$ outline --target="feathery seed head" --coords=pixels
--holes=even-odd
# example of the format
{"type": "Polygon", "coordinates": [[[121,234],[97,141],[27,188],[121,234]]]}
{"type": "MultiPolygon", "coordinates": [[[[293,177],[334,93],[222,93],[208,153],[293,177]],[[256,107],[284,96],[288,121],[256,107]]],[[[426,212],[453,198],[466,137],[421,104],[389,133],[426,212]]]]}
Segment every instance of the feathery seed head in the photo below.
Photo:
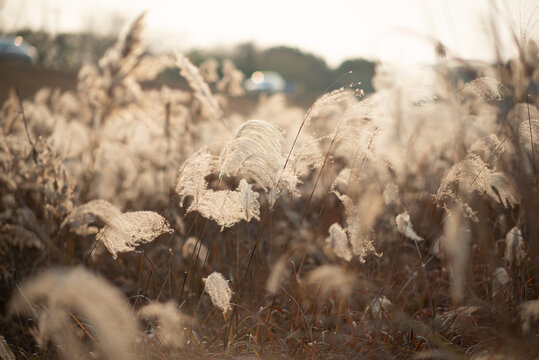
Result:
{"type": "Polygon", "coordinates": [[[213,304],[220,309],[224,313],[225,313],[232,309],[230,302],[232,296],[232,292],[228,284],[228,282],[223,276],[223,275],[217,272],[214,272],[204,279],[205,291],[209,294],[213,304]]]}

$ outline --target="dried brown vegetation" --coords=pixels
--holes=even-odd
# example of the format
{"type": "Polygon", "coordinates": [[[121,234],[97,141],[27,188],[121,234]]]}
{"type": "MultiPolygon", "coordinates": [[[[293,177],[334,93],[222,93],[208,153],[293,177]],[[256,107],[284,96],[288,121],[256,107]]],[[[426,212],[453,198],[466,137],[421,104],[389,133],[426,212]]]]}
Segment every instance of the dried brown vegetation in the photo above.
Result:
{"type": "Polygon", "coordinates": [[[536,85],[539,77],[539,54],[536,44],[529,40],[518,43],[522,56],[508,65],[485,65],[479,72],[487,74],[467,84],[453,82],[447,62],[422,70],[419,83],[391,67],[379,64],[375,81],[376,93],[363,97],[356,84],[324,94],[307,112],[287,104],[282,94],[262,98],[253,113],[230,113],[226,96],[241,96],[242,76],[232,64],[224,61],[221,79],[214,59],[197,68],[185,57],[153,59],[145,55],[142,15],[96,65],[87,65],[80,71],[77,91],[40,90],[32,100],[21,100],[14,90],[0,111],[0,257],[1,285],[0,354],[2,358],[68,359],[278,358],[504,358],[533,359],[538,357],[539,220],[539,122],[536,85]],[[192,88],[192,92],[171,89],[143,90],[139,83],[175,63],[192,88]]]}

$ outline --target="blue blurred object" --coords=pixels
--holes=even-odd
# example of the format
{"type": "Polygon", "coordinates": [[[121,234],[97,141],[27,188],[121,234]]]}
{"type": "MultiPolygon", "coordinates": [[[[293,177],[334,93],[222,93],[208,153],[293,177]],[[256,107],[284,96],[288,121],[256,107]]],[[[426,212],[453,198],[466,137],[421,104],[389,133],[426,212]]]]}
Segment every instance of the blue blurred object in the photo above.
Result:
{"type": "Polygon", "coordinates": [[[267,92],[269,93],[284,92],[288,89],[286,82],[281,75],[276,72],[272,71],[256,71],[245,81],[244,86],[247,92],[267,92]]]}
{"type": "Polygon", "coordinates": [[[21,36],[15,37],[0,37],[0,59],[3,60],[18,61],[35,64],[38,58],[37,53],[37,49],[25,42],[21,36]]]}

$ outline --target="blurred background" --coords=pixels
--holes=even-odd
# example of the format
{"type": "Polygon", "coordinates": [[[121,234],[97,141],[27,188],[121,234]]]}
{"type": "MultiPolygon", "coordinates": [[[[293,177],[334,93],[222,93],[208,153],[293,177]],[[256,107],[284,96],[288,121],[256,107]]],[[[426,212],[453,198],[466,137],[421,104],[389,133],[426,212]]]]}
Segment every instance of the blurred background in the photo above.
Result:
{"type": "MultiPolygon", "coordinates": [[[[360,81],[366,94],[372,91],[371,81],[377,62],[395,63],[401,66],[423,65],[432,66],[442,57],[452,59],[457,63],[461,59],[485,62],[505,61],[518,54],[511,33],[537,38],[537,2],[528,0],[457,0],[449,1],[435,0],[387,1],[358,0],[354,1],[336,0],[330,4],[299,1],[254,2],[245,0],[219,1],[135,0],[0,0],[0,58],[18,58],[19,65],[3,65],[0,71],[0,97],[4,98],[9,84],[17,83],[25,97],[41,86],[74,87],[77,70],[86,62],[96,62],[130,22],[142,12],[147,11],[147,39],[150,51],[154,54],[185,53],[197,66],[211,56],[219,61],[230,59],[247,78],[246,87],[252,91],[284,91],[311,99],[333,86],[360,81]]],[[[170,86],[183,86],[176,69],[170,69],[157,78],[170,86]]]]}

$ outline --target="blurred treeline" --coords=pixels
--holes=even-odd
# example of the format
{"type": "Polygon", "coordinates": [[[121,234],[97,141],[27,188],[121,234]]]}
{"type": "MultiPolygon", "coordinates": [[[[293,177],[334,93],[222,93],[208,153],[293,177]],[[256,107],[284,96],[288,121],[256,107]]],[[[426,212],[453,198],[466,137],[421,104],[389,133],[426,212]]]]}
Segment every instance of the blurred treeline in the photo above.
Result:
{"type": "Polygon", "coordinates": [[[318,94],[352,82],[361,82],[361,87],[365,93],[373,93],[372,80],[375,70],[375,63],[365,59],[350,59],[343,61],[337,68],[331,68],[323,58],[296,48],[281,46],[273,47],[266,49],[260,49],[251,43],[245,43],[237,46],[227,53],[211,51],[193,50],[188,55],[193,62],[197,65],[210,56],[220,60],[227,58],[233,61],[237,67],[247,76],[258,70],[268,70],[275,71],[282,75],[285,80],[293,85],[295,92],[299,94],[318,94]]]}
{"type": "MultiPolygon", "coordinates": [[[[198,65],[210,56],[220,61],[227,59],[232,60],[236,65],[247,77],[257,70],[269,70],[278,72],[292,87],[295,93],[308,95],[319,94],[330,89],[350,83],[361,82],[361,88],[367,93],[374,92],[371,82],[374,75],[375,63],[365,59],[351,59],[344,61],[335,68],[330,67],[323,58],[296,48],[280,46],[262,49],[251,43],[245,43],[228,50],[207,50],[195,49],[188,52],[188,56],[192,62],[198,65]]],[[[6,36],[22,36],[26,41],[37,49],[39,56],[39,64],[52,69],[75,73],[86,62],[96,62],[103,55],[104,51],[114,43],[116,37],[111,35],[99,35],[91,32],[85,33],[62,33],[55,35],[43,31],[19,30],[6,36]]],[[[171,69],[161,74],[160,79],[169,80],[178,77],[177,69],[171,69]]]]}
{"type": "Polygon", "coordinates": [[[38,63],[48,68],[70,72],[77,72],[84,63],[89,62],[95,63],[104,53],[106,49],[113,45],[117,37],[110,35],[99,35],[90,32],[82,33],[61,33],[54,35],[44,31],[35,31],[27,29],[23,29],[12,33],[5,34],[5,36],[22,36],[26,42],[35,47],[38,52],[38,63]]]}

